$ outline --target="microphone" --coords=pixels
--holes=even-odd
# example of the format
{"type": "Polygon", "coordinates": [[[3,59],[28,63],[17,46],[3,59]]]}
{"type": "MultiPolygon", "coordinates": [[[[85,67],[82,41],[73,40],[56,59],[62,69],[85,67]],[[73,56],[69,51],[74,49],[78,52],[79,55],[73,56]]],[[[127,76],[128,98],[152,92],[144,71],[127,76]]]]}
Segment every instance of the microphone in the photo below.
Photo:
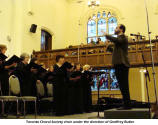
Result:
{"type": "Polygon", "coordinates": [[[135,34],[130,34],[130,36],[139,36],[141,35],[135,34]]]}
{"type": "Polygon", "coordinates": [[[138,34],[132,34],[131,32],[130,36],[135,36],[139,37],[137,36],[146,37],[138,34]]]}

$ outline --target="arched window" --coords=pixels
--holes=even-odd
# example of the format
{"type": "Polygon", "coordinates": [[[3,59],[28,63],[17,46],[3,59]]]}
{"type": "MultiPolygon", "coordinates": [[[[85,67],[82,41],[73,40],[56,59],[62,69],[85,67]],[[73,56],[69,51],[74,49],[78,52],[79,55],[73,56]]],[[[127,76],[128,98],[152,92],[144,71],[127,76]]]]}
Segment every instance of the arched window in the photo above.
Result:
{"type": "Polygon", "coordinates": [[[93,14],[91,18],[88,20],[87,29],[87,41],[89,44],[92,38],[95,43],[97,39],[97,38],[101,38],[101,39],[104,43],[106,40],[106,39],[103,35],[102,31],[105,32],[107,32],[112,35],[114,34],[114,31],[117,26],[117,19],[111,12],[107,12],[107,14],[104,10],[103,12],[97,12],[97,14],[93,14]]]}
{"type": "Polygon", "coordinates": [[[98,21],[98,37],[100,37],[102,41],[105,41],[105,37],[101,36],[104,34],[101,32],[106,32],[107,31],[106,28],[106,20],[105,19],[101,19],[99,20],[98,21]]]}
{"type": "Polygon", "coordinates": [[[109,29],[109,34],[114,34],[115,29],[117,26],[117,19],[115,17],[111,17],[110,19],[109,17],[108,24],[108,29],[109,27],[108,31],[109,29]]]}
{"type": "Polygon", "coordinates": [[[93,20],[89,20],[88,23],[88,37],[89,37],[88,41],[90,41],[90,39],[94,37],[95,35],[96,37],[96,22],[93,20]]]}
{"type": "Polygon", "coordinates": [[[48,50],[52,50],[52,35],[46,31],[45,30],[41,30],[41,50],[43,51],[48,50]]]}
{"type": "Polygon", "coordinates": [[[101,36],[102,35],[102,31],[106,32],[106,20],[105,19],[101,19],[99,20],[98,21],[98,36],[101,36]]]}

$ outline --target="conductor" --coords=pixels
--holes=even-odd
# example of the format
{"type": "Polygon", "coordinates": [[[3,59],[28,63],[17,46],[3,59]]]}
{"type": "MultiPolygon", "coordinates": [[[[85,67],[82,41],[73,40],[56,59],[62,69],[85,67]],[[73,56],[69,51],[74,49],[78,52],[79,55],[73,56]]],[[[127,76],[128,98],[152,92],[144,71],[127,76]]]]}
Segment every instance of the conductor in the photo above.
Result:
{"type": "Polygon", "coordinates": [[[129,82],[128,78],[130,63],[129,65],[128,54],[128,40],[126,36],[125,35],[126,28],[123,24],[119,24],[116,28],[115,31],[115,35],[117,35],[117,37],[115,37],[106,33],[104,33],[105,37],[111,42],[114,43],[114,48],[112,56],[112,63],[114,67],[115,71],[116,79],[117,77],[118,82],[123,98],[124,105],[120,109],[124,110],[131,109],[130,104],[130,99],[129,86],[129,82]]]}

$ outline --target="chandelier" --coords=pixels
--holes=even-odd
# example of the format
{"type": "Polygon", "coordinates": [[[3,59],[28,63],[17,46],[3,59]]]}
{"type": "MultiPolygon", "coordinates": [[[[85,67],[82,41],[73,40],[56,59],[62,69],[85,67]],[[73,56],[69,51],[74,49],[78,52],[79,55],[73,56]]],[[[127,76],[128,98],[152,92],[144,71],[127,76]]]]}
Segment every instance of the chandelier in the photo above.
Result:
{"type": "Polygon", "coordinates": [[[100,5],[100,1],[98,0],[89,0],[88,3],[88,7],[95,7],[100,5]]]}

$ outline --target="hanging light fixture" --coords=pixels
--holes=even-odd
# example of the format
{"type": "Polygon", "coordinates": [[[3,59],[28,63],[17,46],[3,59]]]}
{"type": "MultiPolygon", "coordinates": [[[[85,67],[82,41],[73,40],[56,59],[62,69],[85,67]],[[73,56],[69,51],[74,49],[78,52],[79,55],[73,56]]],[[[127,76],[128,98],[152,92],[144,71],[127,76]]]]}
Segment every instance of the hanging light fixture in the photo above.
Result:
{"type": "Polygon", "coordinates": [[[89,0],[88,3],[88,7],[95,7],[100,5],[100,1],[98,0],[89,0]]]}

